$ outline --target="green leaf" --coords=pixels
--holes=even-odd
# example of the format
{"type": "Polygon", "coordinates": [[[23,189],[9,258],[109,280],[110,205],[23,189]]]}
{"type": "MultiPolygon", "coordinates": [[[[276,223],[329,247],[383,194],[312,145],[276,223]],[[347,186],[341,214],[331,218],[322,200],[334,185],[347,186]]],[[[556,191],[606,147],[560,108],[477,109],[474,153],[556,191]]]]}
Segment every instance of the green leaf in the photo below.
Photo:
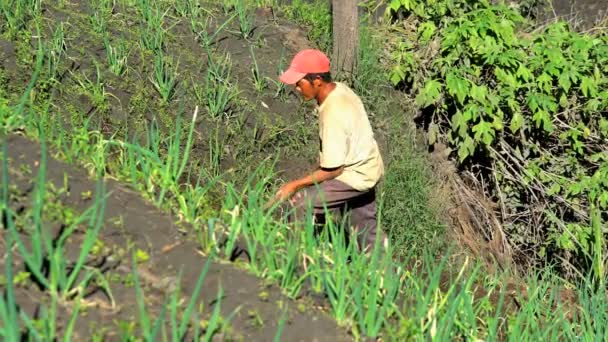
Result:
{"type": "Polygon", "coordinates": [[[522,127],[523,127],[525,120],[521,113],[517,112],[516,112],[511,119],[510,125],[510,129],[512,133],[516,133],[522,127]]]}
{"type": "Polygon", "coordinates": [[[565,73],[562,73],[559,77],[558,82],[561,87],[567,92],[569,91],[572,83],[571,83],[569,75],[565,73]]]}
{"type": "Polygon", "coordinates": [[[605,137],[608,137],[608,120],[603,118],[601,118],[599,123],[600,131],[605,137]]]}
{"type": "Polygon", "coordinates": [[[529,93],[527,97],[527,103],[529,108],[533,111],[537,111],[539,108],[539,98],[538,94],[534,93],[529,93]]]}
{"type": "Polygon", "coordinates": [[[520,62],[519,67],[516,73],[516,76],[527,82],[529,82],[533,77],[533,75],[529,69],[522,63],[521,64],[520,62]]]}
{"type": "Polygon", "coordinates": [[[466,79],[461,77],[453,72],[449,72],[446,77],[446,87],[450,95],[455,96],[460,104],[464,104],[464,101],[469,91],[470,87],[470,82],[466,79]]]}
{"type": "Polygon", "coordinates": [[[551,76],[546,73],[542,73],[537,79],[538,84],[540,88],[544,90],[545,92],[550,93],[552,92],[552,84],[553,80],[551,76]]]}
{"type": "Polygon", "coordinates": [[[475,149],[475,143],[471,137],[467,136],[459,147],[458,152],[460,162],[462,162],[467,158],[472,155],[475,149]]]}
{"type": "Polygon", "coordinates": [[[486,145],[490,145],[494,138],[495,133],[491,123],[482,120],[471,129],[475,133],[474,136],[475,140],[481,142],[486,145]]]}
{"type": "Polygon", "coordinates": [[[394,11],[398,11],[401,6],[401,1],[399,0],[392,0],[390,4],[390,8],[394,11]]]}
{"type": "Polygon", "coordinates": [[[391,70],[390,75],[390,80],[393,85],[396,85],[405,79],[405,73],[400,65],[397,65],[391,70]]]}
{"type": "Polygon", "coordinates": [[[459,136],[463,138],[468,135],[467,134],[468,126],[468,121],[469,121],[465,115],[460,111],[457,111],[451,118],[451,126],[453,131],[457,131],[459,136]]]}
{"type": "Polygon", "coordinates": [[[419,26],[417,31],[421,42],[425,43],[429,41],[435,33],[436,32],[436,28],[435,24],[431,21],[427,21],[419,25],[419,26]]]}
{"type": "Polygon", "coordinates": [[[496,130],[500,131],[503,130],[504,126],[503,122],[504,116],[504,114],[499,108],[495,116],[493,116],[492,127],[496,130]]]}
{"type": "Polygon", "coordinates": [[[563,108],[568,108],[570,103],[569,104],[568,98],[565,93],[560,96],[559,105],[563,108]]]}
{"type": "Polygon", "coordinates": [[[537,110],[533,116],[533,120],[534,120],[537,128],[540,128],[542,124],[542,126],[543,130],[549,133],[553,132],[553,126],[549,113],[543,110],[537,110]]]}
{"type": "Polygon", "coordinates": [[[416,98],[416,104],[422,108],[427,107],[432,104],[438,101],[440,97],[442,87],[441,83],[436,80],[430,80],[425,83],[424,88],[420,92],[416,98]]]}
{"type": "Polygon", "coordinates": [[[556,183],[555,183],[548,189],[547,194],[551,196],[552,195],[558,194],[561,190],[561,188],[560,184],[556,183]]]}
{"type": "Polygon", "coordinates": [[[597,86],[595,82],[592,78],[584,76],[583,78],[582,76],[580,87],[585,97],[592,97],[596,96],[598,91],[597,86]]]}
{"type": "Polygon", "coordinates": [[[517,87],[517,81],[513,75],[513,74],[502,69],[503,68],[496,67],[494,72],[496,76],[499,81],[506,84],[511,87],[517,87]]]}
{"type": "Polygon", "coordinates": [[[470,92],[472,98],[477,101],[483,104],[485,100],[488,93],[488,89],[485,85],[477,86],[478,85],[473,85],[470,92]]]}
{"type": "Polygon", "coordinates": [[[555,99],[552,95],[543,94],[539,94],[537,99],[538,101],[539,106],[546,111],[551,113],[555,113],[558,109],[558,105],[555,99]]]}

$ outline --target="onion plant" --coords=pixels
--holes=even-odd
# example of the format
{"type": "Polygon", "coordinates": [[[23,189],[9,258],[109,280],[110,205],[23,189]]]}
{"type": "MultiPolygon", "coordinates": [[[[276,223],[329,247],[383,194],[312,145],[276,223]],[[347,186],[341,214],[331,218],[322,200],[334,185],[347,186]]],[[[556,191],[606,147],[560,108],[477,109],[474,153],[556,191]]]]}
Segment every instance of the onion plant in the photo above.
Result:
{"type": "MultiPolygon", "coordinates": [[[[180,111],[177,116],[175,129],[165,139],[155,124],[149,128],[146,145],[140,145],[136,141],[129,143],[119,140],[111,139],[106,142],[110,145],[125,149],[125,154],[121,161],[122,165],[127,169],[132,181],[136,185],[144,185],[144,191],[155,196],[154,201],[159,206],[164,205],[168,197],[187,205],[195,206],[204,201],[205,191],[200,189],[190,192],[184,189],[181,185],[182,178],[187,167],[191,166],[189,159],[193,141],[194,128],[198,113],[198,107],[195,108],[188,130],[188,134],[184,141],[181,114],[184,106],[180,105],[180,111]],[[166,149],[166,154],[160,151],[166,149]]],[[[205,208],[190,207],[189,218],[198,217],[199,211],[205,208]]]]}
{"type": "MultiPolygon", "coordinates": [[[[48,230],[44,225],[43,209],[46,199],[46,144],[42,142],[42,155],[36,185],[31,220],[32,224],[28,239],[22,239],[13,221],[9,220],[8,230],[12,237],[18,250],[31,273],[33,278],[54,296],[64,300],[69,300],[74,295],[84,291],[91,279],[95,278],[103,284],[108,284],[98,270],[86,266],[87,258],[96,240],[103,225],[103,216],[105,205],[102,182],[98,182],[95,203],[66,228],[60,231],[58,236],[50,236],[48,230]],[[88,221],[88,223],[84,239],[76,262],[69,262],[66,257],[65,246],[69,237],[79,228],[81,224],[88,221]],[[49,271],[48,277],[43,271],[47,262],[49,271]]],[[[104,286],[107,293],[111,297],[110,287],[104,286]]]]}
{"type": "Polygon", "coordinates": [[[255,16],[254,12],[249,9],[244,0],[235,0],[234,7],[236,13],[238,17],[239,23],[239,34],[241,38],[246,39],[251,38],[255,29],[255,16]]]}
{"type": "Polygon", "coordinates": [[[178,75],[177,71],[178,65],[174,66],[164,55],[159,49],[154,57],[154,78],[150,79],[154,87],[165,102],[170,102],[175,92],[178,82],[178,75]]]}
{"type": "Polygon", "coordinates": [[[211,19],[209,16],[205,17],[204,23],[202,20],[196,20],[196,22],[192,22],[191,26],[196,36],[202,47],[206,49],[209,54],[209,49],[214,43],[216,38],[236,16],[236,13],[226,19],[224,22],[217,27],[215,29],[211,34],[207,31],[210,26],[211,19]]]}
{"type": "Polygon", "coordinates": [[[133,255],[132,262],[134,285],[136,292],[136,299],[138,310],[138,314],[142,338],[147,342],[157,341],[157,337],[166,314],[167,304],[163,305],[162,306],[161,312],[154,322],[151,322],[151,318],[148,313],[146,307],[145,298],[142,287],[140,284],[137,268],[137,263],[135,255],[133,255]]]}
{"type": "Polygon", "coordinates": [[[65,53],[66,49],[65,37],[64,32],[64,22],[58,24],[55,30],[54,30],[52,38],[47,50],[48,75],[53,80],[56,76],[58,67],[62,58],[65,53]]]}
{"type": "Polygon", "coordinates": [[[252,46],[250,46],[250,53],[252,60],[252,66],[251,70],[252,78],[255,90],[259,93],[263,92],[266,88],[267,87],[266,78],[261,75],[257,61],[252,46]]]}
{"type": "Polygon", "coordinates": [[[109,38],[107,34],[103,34],[103,39],[110,71],[114,74],[118,76],[123,76],[127,68],[127,61],[129,53],[128,49],[126,45],[122,40],[112,45],[109,38]]]}
{"type": "Polygon", "coordinates": [[[107,21],[103,14],[99,11],[94,11],[92,15],[89,20],[92,26],[94,32],[98,34],[103,34],[107,32],[107,21]]]}
{"type": "Polygon", "coordinates": [[[13,0],[11,1],[5,0],[0,2],[0,13],[4,20],[0,21],[0,29],[5,28],[8,32],[10,36],[14,36],[21,30],[25,29],[29,20],[33,19],[41,15],[41,0],[13,0]]]}
{"type": "Polygon", "coordinates": [[[278,79],[280,75],[284,72],[285,62],[285,55],[284,57],[285,50],[283,47],[281,51],[281,56],[277,65],[277,69],[276,78],[266,77],[267,81],[273,84],[276,88],[274,96],[276,98],[281,98],[283,99],[286,93],[286,85],[278,79]]]}
{"type": "Polygon", "coordinates": [[[165,10],[164,12],[160,10],[157,3],[150,3],[149,0],[139,0],[140,2],[139,6],[141,14],[143,18],[141,38],[141,44],[144,49],[157,53],[163,49],[165,40],[165,33],[173,27],[164,28],[164,21],[169,9],[165,10]]]}
{"type": "Polygon", "coordinates": [[[179,17],[186,18],[191,17],[196,15],[198,10],[200,9],[199,1],[195,0],[175,0],[172,5],[174,11],[179,17]]]}
{"type": "Polygon", "coordinates": [[[220,119],[221,117],[230,118],[232,109],[233,101],[238,97],[238,90],[231,82],[232,63],[228,52],[222,58],[217,60],[211,55],[208,56],[207,68],[204,91],[204,99],[208,112],[212,119],[220,119]]]}

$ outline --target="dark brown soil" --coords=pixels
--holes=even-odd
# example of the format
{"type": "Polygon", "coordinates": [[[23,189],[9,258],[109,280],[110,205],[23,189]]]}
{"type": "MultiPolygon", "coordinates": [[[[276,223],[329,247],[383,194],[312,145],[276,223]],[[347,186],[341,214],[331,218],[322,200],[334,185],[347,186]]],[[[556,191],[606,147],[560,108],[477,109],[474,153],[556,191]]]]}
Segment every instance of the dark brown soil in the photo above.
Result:
{"type": "MultiPolygon", "coordinates": [[[[136,248],[146,251],[150,258],[138,266],[140,279],[144,285],[147,307],[151,313],[158,313],[170,291],[178,283],[177,275],[182,271],[181,287],[186,299],[191,294],[206,259],[198,253],[196,244],[181,232],[175,218],[158,210],[131,189],[112,180],[105,180],[108,197],[106,201],[105,219],[100,238],[105,246],[105,252],[90,259],[90,263],[100,268],[108,279],[119,279],[111,282],[112,293],[116,303],[114,307],[105,294],[100,291],[95,292],[85,299],[88,306],[77,320],[75,340],[85,340],[93,334],[103,334],[108,341],[119,340],[119,323],[124,322],[135,322],[138,318],[135,287],[120,280],[132,274],[130,253],[136,248]]],[[[203,285],[199,301],[204,304],[206,315],[211,312],[220,286],[225,293],[221,301],[222,316],[226,318],[233,314],[226,338],[248,341],[269,341],[273,339],[285,308],[288,313],[282,340],[297,341],[345,341],[350,339],[343,329],[338,328],[333,320],[322,312],[282,296],[277,286],[265,284],[257,278],[228,263],[213,262],[203,285]]],[[[33,188],[33,175],[37,174],[40,157],[40,144],[19,136],[11,136],[7,139],[10,177],[10,186],[15,194],[20,194],[9,204],[16,210],[21,207],[27,210],[33,188]]],[[[49,156],[47,164],[47,187],[62,188],[67,180],[68,192],[58,198],[61,204],[81,212],[92,204],[92,200],[82,196],[89,191],[94,193],[96,184],[84,170],[75,168],[49,156]]],[[[17,302],[28,314],[34,316],[38,310],[39,303],[49,299],[33,284],[27,283],[17,288],[17,302]]],[[[80,232],[75,233],[67,252],[74,261],[79,252],[80,232]]],[[[70,305],[59,310],[68,314],[60,315],[60,326],[69,319],[70,305]]],[[[14,273],[24,271],[23,261],[16,259],[14,273]]],[[[0,248],[6,252],[4,230],[0,230],[0,248]]],[[[49,222],[48,227],[55,228],[59,222],[49,222]]]]}

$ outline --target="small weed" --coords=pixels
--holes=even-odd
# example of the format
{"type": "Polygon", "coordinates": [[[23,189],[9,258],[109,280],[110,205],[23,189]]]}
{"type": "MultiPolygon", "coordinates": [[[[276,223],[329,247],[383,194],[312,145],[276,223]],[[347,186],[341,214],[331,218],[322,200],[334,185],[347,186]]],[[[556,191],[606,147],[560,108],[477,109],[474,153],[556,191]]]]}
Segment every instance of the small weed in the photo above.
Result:
{"type": "Polygon", "coordinates": [[[57,25],[57,27],[54,31],[50,45],[47,49],[48,63],[48,73],[49,77],[55,79],[59,65],[61,60],[65,53],[67,49],[65,39],[64,26],[63,22],[57,25]]]}
{"type": "Polygon", "coordinates": [[[92,26],[94,32],[98,34],[105,34],[107,31],[107,25],[106,18],[99,11],[95,11],[91,17],[89,19],[92,26]]]}
{"type": "Polygon", "coordinates": [[[176,90],[178,80],[177,65],[175,66],[171,63],[170,59],[164,57],[162,52],[158,51],[154,60],[154,78],[150,79],[152,83],[164,102],[166,103],[170,102],[176,90]]]}
{"type": "Polygon", "coordinates": [[[261,76],[257,61],[252,46],[250,46],[250,52],[252,60],[252,66],[251,70],[254,87],[258,93],[261,93],[266,89],[267,85],[266,78],[262,76],[261,76]]]}
{"type": "Polygon", "coordinates": [[[211,54],[210,49],[214,42],[216,37],[222,32],[225,28],[236,16],[236,13],[225,20],[222,24],[218,26],[212,34],[209,34],[207,31],[210,25],[211,19],[210,17],[205,17],[204,24],[200,24],[204,21],[196,21],[196,23],[192,23],[192,27],[195,34],[202,47],[206,50],[208,54],[211,54]]]}
{"type": "Polygon", "coordinates": [[[268,291],[261,291],[258,295],[258,297],[261,301],[266,302],[268,301],[270,295],[268,291]]]}
{"type": "Polygon", "coordinates": [[[129,51],[125,42],[120,39],[116,44],[112,45],[107,34],[103,34],[103,39],[110,71],[114,74],[118,76],[123,76],[127,69],[127,63],[129,51]]]}
{"type": "Polygon", "coordinates": [[[285,65],[285,58],[284,54],[285,52],[285,48],[282,48],[281,52],[281,56],[279,60],[277,67],[277,71],[276,78],[266,77],[267,81],[273,84],[277,88],[273,97],[278,98],[285,100],[287,93],[286,89],[286,85],[278,79],[284,71],[285,65]]]}
{"type": "Polygon", "coordinates": [[[244,0],[235,0],[234,7],[237,16],[239,21],[239,31],[238,33],[242,39],[247,39],[251,38],[256,27],[255,24],[255,13],[249,9],[244,0]]]}
{"type": "Polygon", "coordinates": [[[95,63],[96,77],[94,81],[93,81],[83,74],[80,76],[76,76],[71,70],[70,72],[73,76],[77,83],[80,87],[80,93],[86,96],[90,99],[93,106],[98,112],[105,113],[109,110],[109,104],[107,96],[115,96],[105,91],[105,87],[99,65],[96,61],[95,63]]]}
{"type": "Polygon", "coordinates": [[[250,323],[253,327],[257,327],[260,328],[264,326],[264,322],[258,310],[252,309],[254,310],[250,310],[247,312],[250,323]]]}
{"type": "Polygon", "coordinates": [[[141,249],[137,249],[135,253],[135,258],[137,263],[143,263],[147,262],[150,258],[149,254],[145,251],[141,249]]]}
{"type": "Polygon", "coordinates": [[[208,59],[208,65],[205,82],[204,92],[197,94],[197,99],[205,103],[209,114],[213,119],[230,118],[232,113],[232,106],[234,101],[238,95],[238,90],[231,82],[232,62],[229,54],[227,52],[223,58],[216,60],[210,55],[208,59]]]}

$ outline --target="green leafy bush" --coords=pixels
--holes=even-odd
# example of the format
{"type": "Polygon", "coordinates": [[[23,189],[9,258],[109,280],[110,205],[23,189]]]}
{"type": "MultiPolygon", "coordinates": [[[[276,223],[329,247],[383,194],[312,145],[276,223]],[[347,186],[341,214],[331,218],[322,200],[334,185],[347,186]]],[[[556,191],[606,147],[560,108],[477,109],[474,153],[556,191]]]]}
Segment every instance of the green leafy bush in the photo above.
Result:
{"type": "Polygon", "coordinates": [[[606,34],[584,34],[573,32],[566,22],[558,22],[531,33],[523,31],[525,20],[516,10],[503,5],[490,5],[482,1],[473,6],[464,1],[444,2],[447,10],[459,2],[464,12],[455,18],[434,20],[437,5],[421,9],[406,1],[393,1],[392,8],[414,11],[419,22],[414,42],[397,44],[392,56],[395,63],[390,76],[394,84],[409,84],[416,98],[416,103],[428,123],[428,137],[430,145],[440,141],[452,149],[462,168],[473,171],[486,187],[486,192],[500,203],[502,219],[511,244],[528,260],[547,262],[562,261],[562,266],[589,266],[594,244],[589,209],[593,203],[604,213],[608,207],[608,66],[608,38],[606,34]]]}

